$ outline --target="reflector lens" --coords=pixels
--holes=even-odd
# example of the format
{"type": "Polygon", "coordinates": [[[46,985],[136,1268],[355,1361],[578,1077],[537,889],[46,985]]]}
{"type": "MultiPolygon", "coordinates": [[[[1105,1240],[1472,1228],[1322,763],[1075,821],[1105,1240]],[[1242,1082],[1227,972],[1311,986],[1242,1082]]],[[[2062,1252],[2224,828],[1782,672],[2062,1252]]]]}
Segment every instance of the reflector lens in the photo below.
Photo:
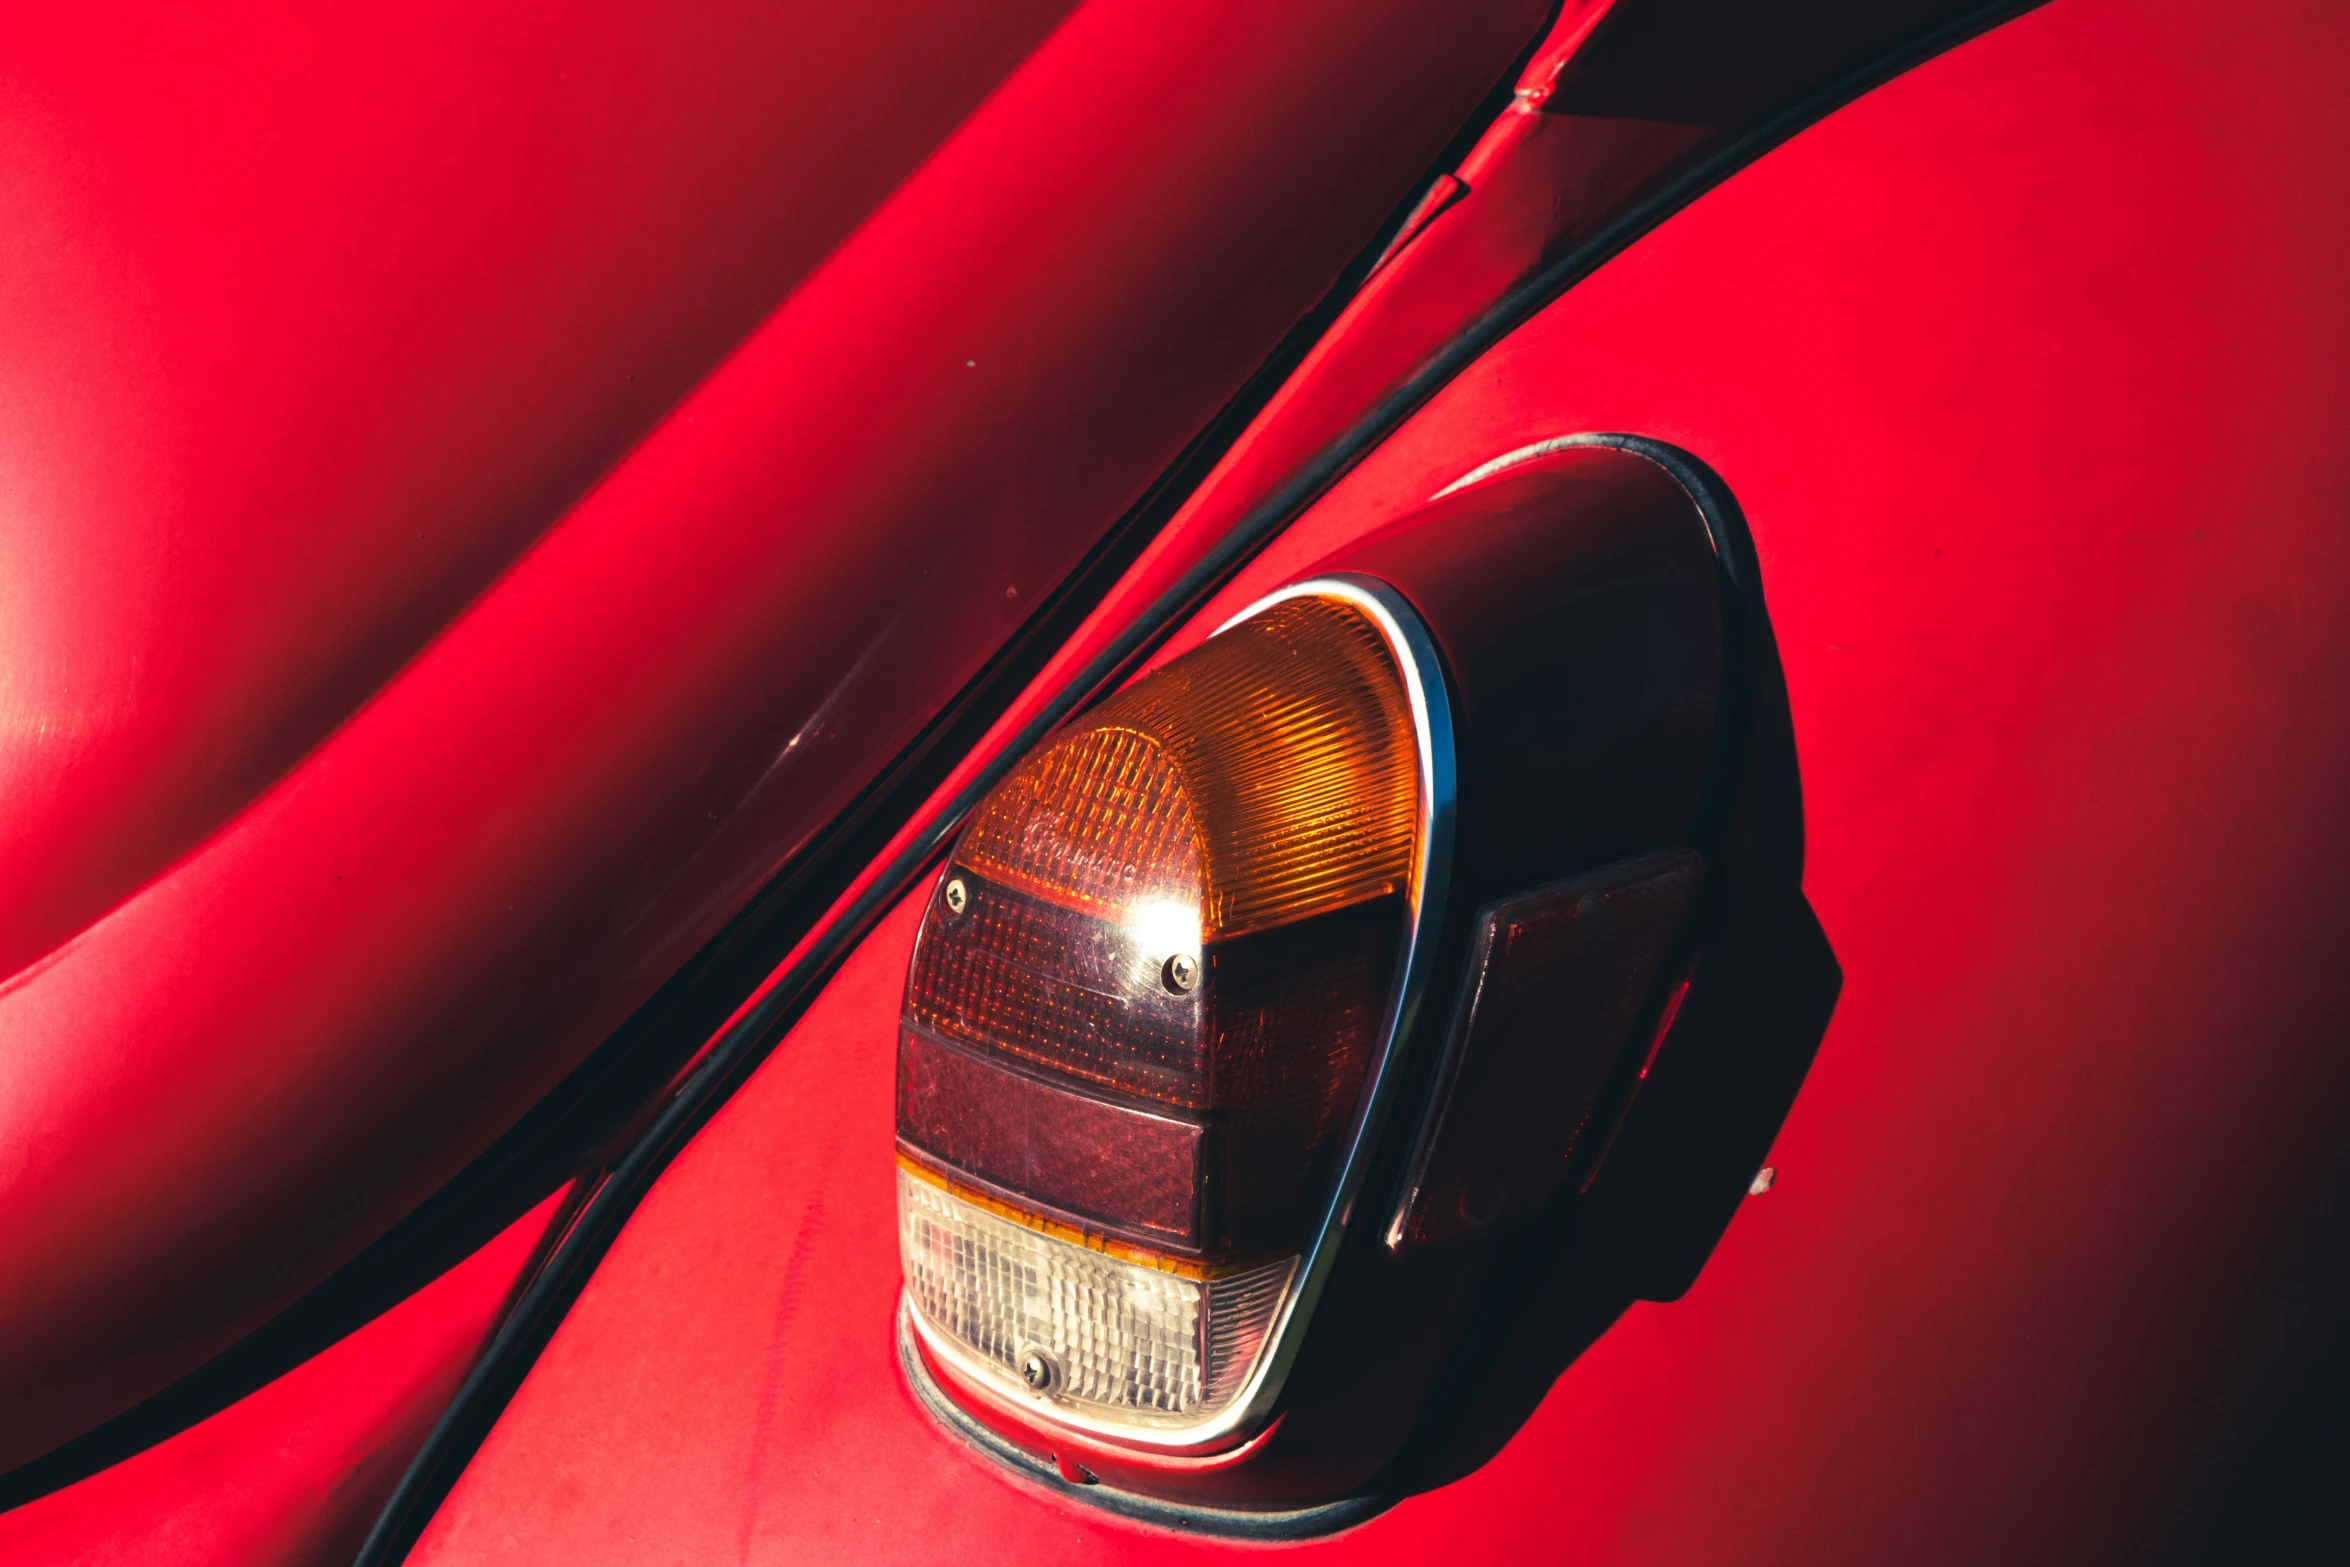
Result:
{"type": "Polygon", "coordinates": [[[1181,1246],[1195,1246],[1200,1233],[1199,1199],[1214,1132],[1196,1121],[1081,1093],[1038,1074],[1015,1071],[918,1029],[907,1028],[900,1039],[898,1092],[902,1133],[944,1164],[1072,1218],[1181,1246]]]}

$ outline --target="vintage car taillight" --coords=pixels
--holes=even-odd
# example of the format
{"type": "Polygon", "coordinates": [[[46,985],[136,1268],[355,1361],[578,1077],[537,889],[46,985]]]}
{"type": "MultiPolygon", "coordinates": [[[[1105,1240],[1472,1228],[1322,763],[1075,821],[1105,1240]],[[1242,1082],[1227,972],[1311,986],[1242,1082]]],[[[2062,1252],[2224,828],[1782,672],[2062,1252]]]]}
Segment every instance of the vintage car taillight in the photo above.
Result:
{"type": "Polygon", "coordinates": [[[1373,585],[1324,580],[1275,596],[1199,647],[1108,700],[1025,762],[976,811],[935,884],[907,985],[896,1076],[901,1238],[910,1317],[929,1353],[972,1386],[1084,1431],[1172,1447],[1211,1444],[1240,1427],[1274,1369],[1272,1348],[1300,1298],[1387,1055],[1450,784],[1439,678],[1408,608],[1373,585]]]}
{"type": "Polygon", "coordinates": [[[896,1087],[902,1358],[913,1393],[952,1431],[1030,1476],[1178,1526],[1311,1532],[1472,1466],[1525,1417],[1554,1373],[1630,1299],[1685,1290],[1753,1176],[1834,1003],[1837,969],[1800,892],[1801,816],[1784,694],[1744,527],[1719,480],[1670,447],[1609,435],[1566,438],[1500,458],[1092,709],[1017,765],[976,807],[929,891],[900,1017],[896,1087]]]}

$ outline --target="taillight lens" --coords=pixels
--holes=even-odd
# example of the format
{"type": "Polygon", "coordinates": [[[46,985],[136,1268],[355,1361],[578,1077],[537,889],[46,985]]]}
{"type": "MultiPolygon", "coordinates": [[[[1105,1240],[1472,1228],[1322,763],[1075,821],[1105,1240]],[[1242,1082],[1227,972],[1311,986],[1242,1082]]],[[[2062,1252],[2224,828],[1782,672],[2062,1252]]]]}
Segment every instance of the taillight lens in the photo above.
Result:
{"type": "Polygon", "coordinates": [[[897,1093],[902,1241],[909,1302],[926,1344],[966,1375],[1099,1429],[1156,1433],[1209,1420],[1247,1386],[1299,1283],[1393,1023],[1399,960],[1421,901],[1427,815],[1418,711],[1391,617],[1361,594],[1332,585],[1280,598],[1104,703],[1031,757],[978,807],[940,876],[914,953],[901,1028],[897,1093]]]}

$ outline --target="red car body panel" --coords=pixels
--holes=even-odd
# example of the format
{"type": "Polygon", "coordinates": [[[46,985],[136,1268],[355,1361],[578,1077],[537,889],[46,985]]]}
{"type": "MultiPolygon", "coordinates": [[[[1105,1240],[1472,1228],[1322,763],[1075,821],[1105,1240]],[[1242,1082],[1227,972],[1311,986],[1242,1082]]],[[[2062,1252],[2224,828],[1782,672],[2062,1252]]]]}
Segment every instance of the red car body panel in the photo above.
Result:
{"type": "MultiPolygon", "coordinates": [[[[2340,292],[2350,25],[2316,4],[2219,15],[2204,7],[2057,0],[1867,96],[1697,202],[1487,354],[1274,543],[1177,643],[1493,456],[1574,430],[1635,430],[1687,446],[1738,490],[1760,546],[1807,782],[1808,889],[1848,975],[1837,1019],[1772,1159],[1778,1185],[1752,1200],[1687,1298],[1633,1309],[1574,1365],[1497,1459],[1334,1540],[1288,1548],[1299,1558],[1928,1562],[2141,1560],[2192,1538],[2232,1460],[2329,1344],[2350,1070],[2332,980],[2350,898],[2350,733],[2332,719],[2350,697],[2350,456],[2337,427],[2350,387],[2350,309],[2340,292]]],[[[417,1561],[1193,1560],[1257,1548],[1137,1526],[1033,1488],[962,1445],[915,1405],[892,1353],[891,1049],[916,909],[903,906],[869,938],[771,1058],[657,1183],[422,1540],[417,1561]]]]}
{"type": "Polygon", "coordinates": [[[47,9],[18,18],[0,71],[9,280],[0,300],[1,471],[9,498],[0,634],[0,975],[13,974],[70,938],[203,841],[340,723],[584,492],[905,179],[1062,17],[1068,0],[975,8],[891,0],[842,12],[717,4],[666,13],[635,5],[431,5],[332,13],[261,3],[204,12],[140,3],[47,9]]]}
{"type": "Polygon", "coordinates": [[[304,1567],[349,1561],[392,1487],[535,1259],[562,1199],[550,1198],[479,1252],[340,1343],[226,1409],[93,1476],[0,1514],[0,1559],[15,1564],[237,1563],[239,1567],[304,1567]]]}
{"type": "MultiPolygon", "coordinates": [[[[759,13],[44,18],[0,67],[0,204],[26,236],[0,294],[0,715],[0,1200],[0,1471],[164,1388],[304,1294],[507,1129],[861,793],[1023,628],[1411,192],[1541,20],[1532,6],[1154,10],[1086,6],[759,13]]],[[[1272,544],[1156,657],[1495,455],[1570,431],[1626,429],[1685,445],[1729,479],[1755,525],[1809,785],[1810,893],[1848,973],[1841,1011],[1756,1197],[1687,1299],[1620,1318],[1490,1464],[1300,1554],[1357,1559],[2245,1560],[2293,1517],[2245,1500],[2312,1458],[2277,1435],[2343,1382],[2350,1068],[2329,984],[2345,916],[2350,460],[2344,453],[2349,26],[2310,3],[2232,14],[2059,0],[1874,92],[1669,220],[1462,372],[1272,544]]],[[[425,1535],[416,1560],[1195,1559],[1257,1548],[1123,1522],[1009,1475],[915,1405],[894,1354],[889,1063],[915,910],[899,907],[648,1196],[425,1535]]],[[[1439,181],[1293,376],[940,792],[969,777],[1055,689],[1484,312],[1752,121],[1754,85],[1908,24],[1884,6],[1818,35],[1760,33],[1731,75],[1591,76],[1595,53],[1726,10],[1568,5],[1484,138],[1439,181]]],[[[456,1270],[259,1391],[88,1478],[0,1515],[6,1560],[341,1562],[554,1234],[545,1203],[456,1270]]]]}
{"type": "MultiPolygon", "coordinates": [[[[109,751],[25,749],[59,860],[19,941],[28,956],[120,898],[104,916],[0,987],[0,1368],[0,1468],[28,1460],[172,1382],[300,1296],[450,1178],[602,1041],[921,731],[1181,452],[1367,243],[1538,30],[1536,3],[1165,9],[1101,0],[1062,24],[836,249],[832,242],[1044,24],[1019,12],[908,43],[907,75],[880,68],[897,12],[845,24],[795,65],[829,85],[797,110],[760,109],[794,77],[745,56],[740,101],[698,103],[670,136],[638,147],[619,108],[539,158],[464,184],[419,246],[459,273],[449,322],[375,309],[350,277],[313,281],[325,342],[356,336],[376,357],[302,344],[295,368],[253,369],[255,396],[205,399],[197,370],[274,296],[231,268],[188,284],[185,354],[154,363],[165,426],[196,471],[129,469],[101,489],[22,535],[47,564],[23,578],[66,612],[26,619],[33,698],[12,702],[14,734],[78,733],[118,700],[152,711],[109,751]],[[695,165],[696,138],[736,134],[803,160],[832,146],[804,117],[915,91],[925,102],[807,197],[688,227],[744,179],[790,193],[794,164],[695,165]],[[557,522],[551,517],[737,331],[828,248],[777,311],[557,522]],[[150,572],[199,556],[185,622],[98,587],[126,552],[150,572]],[[341,390],[307,418],[346,433],[383,400],[424,423],[315,450],[277,425],[323,376],[341,390]],[[600,177],[601,157],[646,161],[611,191],[510,212],[510,184],[600,177]],[[622,256],[585,279],[548,271],[547,249],[615,235],[622,256]],[[483,332],[525,335],[484,348],[456,403],[436,397],[446,354],[483,332]],[[694,294],[685,312],[631,304],[613,346],[582,348],[613,299],[694,294]],[[143,683],[146,668],[190,625],[182,685],[143,683]],[[74,659],[128,660],[96,693],[73,684],[74,659]],[[473,422],[547,382],[551,410],[473,422]],[[290,441],[315,468],[297,493],[272,459],[290,441]],[[376,572],[401,580],[360,614],[345,602],[376,572]],[[626,237],[674,222],[673,243],[626,237]]],[[[354,197],[313,233],[301,218],[321,168],[351,168],[331,134],[317,165],[262,163],[208,231],[202,179],[163,164],[149,246],[235,253],[254,231],[368,253],[386,212],[354,197]]],[[[60,472],[142,443],[65,368],[49,368],[34,457],[60,472]]],[[[598,59],[664,104],[663,51],[618,32],[598,59]]],[[[37,342],[59,367],[122,345],[105,318],[75,337],[71,313],[37,342]]],[[[174,117],[163,94],[108,146],[126,161],[174,117]]],[[[495,28],[445,88],[508,59],[495,28]]],[[[570,90],[550,63],[506,113],[570,90]]],[[[388,53],[370,92],[397,98],[405,55],[388,53]]],[[[447,128],[450,160],[489,132],[447,128]]],[[[56,57],[101,70],[87,43],[56,57]]],[[[366,264],[409,268],[396,244],[366,264]]]]}

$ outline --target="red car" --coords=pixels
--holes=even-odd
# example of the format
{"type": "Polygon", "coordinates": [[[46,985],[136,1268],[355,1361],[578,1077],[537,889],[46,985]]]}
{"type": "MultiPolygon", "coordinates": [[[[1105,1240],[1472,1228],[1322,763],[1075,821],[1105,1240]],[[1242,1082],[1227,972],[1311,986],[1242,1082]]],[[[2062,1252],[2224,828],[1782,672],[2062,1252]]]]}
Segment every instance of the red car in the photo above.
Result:
{"type": "Polygon", "coordinates": [[[2350,932],[2350,13],[2320,3],[1667,0],[652,7],[59,8],[14,19],[0,89],[0,1562],[200,1563],[1402,1560],[2279,1563],[2350,1559],[2350,1060],[2339,951],[2350,932]]]}

